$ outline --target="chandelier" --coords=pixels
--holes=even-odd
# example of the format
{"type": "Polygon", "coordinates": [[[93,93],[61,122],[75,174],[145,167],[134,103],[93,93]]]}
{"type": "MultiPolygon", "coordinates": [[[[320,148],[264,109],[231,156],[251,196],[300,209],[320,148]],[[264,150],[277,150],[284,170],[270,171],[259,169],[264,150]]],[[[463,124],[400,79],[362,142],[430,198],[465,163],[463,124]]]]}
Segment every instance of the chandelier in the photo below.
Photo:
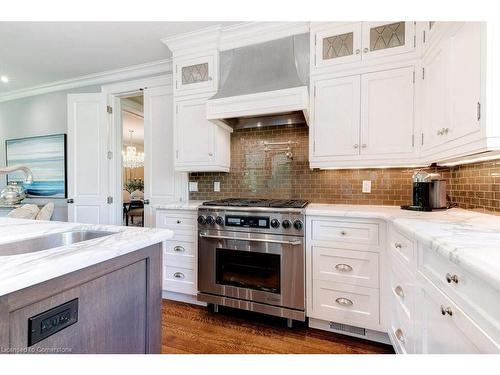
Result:
{"type": "Polygon", "coordinates": [[[130,168],[132,169],[142,167],[144,166],[144,152],[137,152],[136,147],[132,145],[132,139],[134,130],[129,130],[130,135],[129,139],[129,143],[127,146],[125,151],[122,151],[122,155],[123,165],[126,168],[130,168]]]}

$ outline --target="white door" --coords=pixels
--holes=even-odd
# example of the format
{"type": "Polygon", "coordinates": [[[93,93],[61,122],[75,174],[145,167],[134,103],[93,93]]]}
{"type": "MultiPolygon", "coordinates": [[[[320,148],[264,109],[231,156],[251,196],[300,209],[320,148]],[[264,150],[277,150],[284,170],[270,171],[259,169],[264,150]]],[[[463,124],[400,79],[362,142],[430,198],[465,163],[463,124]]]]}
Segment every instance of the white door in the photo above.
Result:
{"type": "Polygon", "coordinates": [[[414,96],[413,67],[395,69],[361,75],[361,155],[411,154],[413,150],[414,114],[414,96]]]}
{"type": "Polygon", "coordinates": [[[99,92],[89,94],[68,94],[68,143],[67,147],[68,161],[68,221],[73,222],[100,224],[109,224],[110,206],[107,201],[108,193],[107,125],[106,118],[106,107],[105,96],[99,92]]]}
{"type": "Polygon", "coordinates": [[[451,117],[452,123],[449,136],[450,140],[459,138],[469,134],[480,131],[480,122],[481,118],[480,114],[481,90],[481,44],[482,22],[463,22],[452,34],[450,44],[451,56],[449,60],[450,64],[451,106],[451,117]]]}
{"type": "Polygon", "coordinates": [[[173,109],[173,95],[171,86],[161,86],[144,90],[144,151],[145,155],[144,182],[145,204],[145,226],[154,226],[154,210],[151,205],[170,203],[185,197],[186,174],[174,172],[173,109]]]}
{"type": "Polygon", "coordinates": [[[363,22],[362,41],[363,46],[362,53],[362,59],[364,60],[408,52],[415,50],[415,43],[414,39],[415,33],[415,22],[397,21],[399,22],[363,22]]]}
{"type": "Polygon", "coordinates": [[[192,166],[209,165],[213,163],[214,157],[214,138],[216,125],[206,119],[206,97],[182,100],[177,101],[175,106],[176,112],[175,121],[176,153],[176,164],[183,166],[192,166]]]}
{"type": "Polygon", "coordinates": [[[320,67],[343,63],[350,63],[361,60],[361,21],[355,23],[351,23],[339,25],[316,31],[314,35],[315,61],[315,66],[320,67]]]}
{"type": "Polygon", "coordinates": [[[360,83],[360,75],[316,81],[314,89],[315,93],[313,113],[313,157],[325,157],[359,155],[360,83]]]}
{"type": "Polygon", "coordinates": [[[428,52],[424,58],[422,72],[420,73],[423,80],[422,85],[422,93],[423,113],[422,120],[423,144],[422,148],[425,150],[430,149],[446,142],[445,134],[443,130],[450,127],[451,119],[449,100],[450,96],[450,86],[449,82],[450,78],[448,66],[449,52],[449,38],[446,38],[428,52]]]}

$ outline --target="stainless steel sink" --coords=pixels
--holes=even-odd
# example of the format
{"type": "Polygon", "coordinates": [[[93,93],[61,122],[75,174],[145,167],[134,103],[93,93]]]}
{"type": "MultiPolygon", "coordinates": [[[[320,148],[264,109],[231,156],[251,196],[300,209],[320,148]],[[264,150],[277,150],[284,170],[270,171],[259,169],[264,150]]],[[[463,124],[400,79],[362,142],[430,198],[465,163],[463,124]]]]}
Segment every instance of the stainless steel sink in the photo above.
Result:
{"type": "Polygon", "coordinates": [[[9,243],[0,244],[0,256],[15,255],[35,252],[68,245],[90,240],[115,234],[115,232],[90,230],[79,230],[75,231],[71,231],[51,234],[18,241],[9,243]]]}

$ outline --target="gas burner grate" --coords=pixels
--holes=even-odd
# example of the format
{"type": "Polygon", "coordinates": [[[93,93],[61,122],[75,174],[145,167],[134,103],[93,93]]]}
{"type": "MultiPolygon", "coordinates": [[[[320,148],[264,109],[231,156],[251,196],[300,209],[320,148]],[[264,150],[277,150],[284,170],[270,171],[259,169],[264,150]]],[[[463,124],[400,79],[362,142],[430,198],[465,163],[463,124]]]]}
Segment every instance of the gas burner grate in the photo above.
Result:
{"type": "Polygon", "coordinates": [[[309,202],[305,200],[285,199],[262,199],[240,198],[228,198],[224,199],[204,202],[203,205],[206,206],[221,206],[244,207],[259,207],[282,208],[304,208],[309,202]]]}

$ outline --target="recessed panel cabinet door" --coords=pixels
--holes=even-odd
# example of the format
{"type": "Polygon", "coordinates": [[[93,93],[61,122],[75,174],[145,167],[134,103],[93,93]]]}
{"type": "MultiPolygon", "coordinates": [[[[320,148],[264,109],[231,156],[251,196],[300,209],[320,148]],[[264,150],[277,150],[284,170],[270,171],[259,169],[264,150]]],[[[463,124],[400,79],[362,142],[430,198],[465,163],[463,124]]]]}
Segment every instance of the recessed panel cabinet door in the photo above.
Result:
{"type": "Polygon", "coordinates": [[[173,95],[171,86],[160,86],[158,87],[144,89],[144,134],[145,168],[144,189],[145,197],[149,202],[149,206],[145,206],[145,226],[154,226],[154,211],[151,205],[164,204],[174,201],[179,201],[183,196],[183,190],[187,177],[184,173],[174,171],[174,157],[172,150],[174,146],[173,135],[173,95]]]}
{"type": "Polygon", "coordinates": [[[361,76],[361,155],[368,155],[411,154],[414,148],[414,96],[413,67],[402,68],[366,74],[361,76]]]}
{"type": "Polygon", "coordinates": [[[68,161],[67,165],[68,183],[68,221],[73,222],[97,224],[109,224],[109,216],[110,206],[107,202],[108,190],[108,180],[107,137],[106,106],[104,94],[99,93],[92,93],[88,94],[69,94],[67,98],[68,110],[68,143],[67,147],[68,161]]]}
{"type": "Polygon", "coordinates": [[[452,122],[449,137],[452,139],[456,139],[480,130],[481,108],[480,109],[481,95],[481,46],[482,22],[463,22],[452,34],[450,42],[451,55],[449,60],[450,64],[450,73],[451,77],[450,82],[451,87],[450,92],[452,96],[451,109],[452,122]]]}
{"type": "Polygon", "coordinates": [[[359,124],[360,102],[360,75],[346,77],[322,80],[315,83],[314,115],[313,124],[313,157],[325,157],[359,155],[359,124]]]}
{"type": "Polygon", "coordinates": [[[175,106],[176,114],[175,118],[176,124],[175,128],[176,134],[176,165],[191,165],[191,166],[212,164],[214,157],[214,134],[216,125],[206,119],[206,97],[201,98],[182,100],[177,101],[175,106]]]}

